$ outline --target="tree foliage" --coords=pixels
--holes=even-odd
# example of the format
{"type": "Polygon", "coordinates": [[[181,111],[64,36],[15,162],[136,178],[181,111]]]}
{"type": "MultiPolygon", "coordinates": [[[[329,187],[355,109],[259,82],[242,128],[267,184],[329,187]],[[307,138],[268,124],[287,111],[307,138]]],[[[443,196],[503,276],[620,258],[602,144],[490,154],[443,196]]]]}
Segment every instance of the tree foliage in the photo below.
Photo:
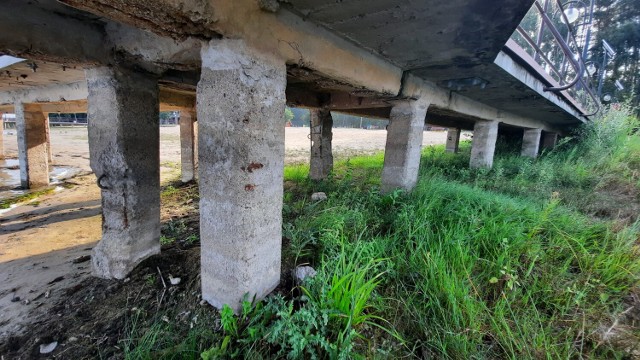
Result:
{"type": "MultiPolygon", "coordinates": [[[[602,93],[616,94],[616,89],[614,83],[618,79],[626,89],[616,95],[619,101],[629,100],[633,106],[637,107],[640,103],[640,0],[596,0],[597,8],[595,14],[595,21],[596,41],[592,42],[590,51],[596,66],[601,67],[604,54],[601,40],[606,40],[614,49],[617,53],[615,59],[609,62],[605,70],[605,80],[602,93]]],[[[604,70],[598,68],[598,72],[604,70]]],[[[595,74],[596,80],[599,74],[595,74]]]]}

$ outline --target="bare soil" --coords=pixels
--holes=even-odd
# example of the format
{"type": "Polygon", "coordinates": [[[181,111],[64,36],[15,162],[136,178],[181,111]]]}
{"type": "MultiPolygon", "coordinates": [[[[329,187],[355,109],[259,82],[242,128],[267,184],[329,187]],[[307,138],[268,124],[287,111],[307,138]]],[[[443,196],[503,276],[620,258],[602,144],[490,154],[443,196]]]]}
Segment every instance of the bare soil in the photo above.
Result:
{"type": "MultiPolygon", "coordinates": [[[[51,130],[52,148],[54,165],[73,167],[85,173],[68,181],[54,192],[0,214],[0,355],[5,359],[57,358],[64,359],[122,358],[126,344],[121,341],[131,334],[124,333],[138,317],[168,316],[164,320],[186,332],[199,321],[215,322],[216,313],[207,305],[201,305],[199,274],[199,248],[197,243],[188,243],[183,239],[163,248],[163,252],[139,265],[125,281],[102,280],[90,276],[90,256],[92,248],[101,236],[100,193],[90,169],[86,128],[56,128],[51,130]],[[40,345],[58,341],[56,349],[49,355],[40,355],[40,345]],[[178,286],[169,286],[169,274],[182,280],[178,286]]],[[[334,129],[334,154],[338,158],[374,153],[384,149],[387,132],[383,130],[334,129]]],[[[163,197],[162,212],[163,230],[171,221],[180,220],[187,228],[187,233],[197,233],[198,225],[197,199],[178,197],[163,197]]],[[[179,174],[180,151],[178,127],[162,127],[161,132],[161,178],[165,184],[174,181],[179,174]]],[[[308,128],[286,128],[286,163],[308,162],[309,147],[308,128]]],[[[15,158],[17,151],[15,131],[5,130],[5,154],[10,158],[15,158]]],[[[425,132],[423,145],[445,143],[446,132],[425,132]]],[[[179,185],[181,193],[197,193],[196,184],[179,185]]],[[[0,169],[0,172],[17,170],[0,169]]]]}

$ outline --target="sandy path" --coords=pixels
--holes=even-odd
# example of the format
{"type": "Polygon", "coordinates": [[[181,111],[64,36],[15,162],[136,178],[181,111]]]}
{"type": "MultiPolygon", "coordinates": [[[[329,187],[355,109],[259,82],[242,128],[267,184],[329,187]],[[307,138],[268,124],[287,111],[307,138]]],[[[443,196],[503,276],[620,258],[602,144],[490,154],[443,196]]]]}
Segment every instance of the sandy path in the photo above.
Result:
{"type": "MultiPolygon", "coordinates": [[[[75,186],[43,197],[34,202],[0,214],[0,340],[11,333],[16,333],[45,313],[52,311],[52,305],[64,296],[65,289],[72,289],[90,274],[90,262],[73,263],[73,259],[90,254],[92,246],[101,238],[100,194],[95,182],[95,178],[92,174],[73,178],[75,186]]],[[[50,131],[55,165],[76,167],[84,171],[90,171],[86,128],[55,128],[50,131]]],[[[334,155],[339,158],[380,151],[385,148],[386,130],[334,129],[334,155]]],[[[178,127],[162,127],[161,132],[161,177],[166,181],[179,175],[180,152],[178,127]]],[[[307,162],[309,155],[308,128],[286,128],[286,163],[307,162]]],[[[17,155],[16,131],[5,130],[4,143],[6,155],[11,158],[17,155]]],[[[443,132],[425,132],[423,145],[444,143],[447,135],[443,132]]]]}
{"type": "MultiPolygon", "coordinates": [[[[87,128],[52,128],[51,133],[51,143],[54,165],[77,167],[85,171],[90,171],[87,128]]],[[[336,157],[340,158],[379,151],[384,149],[386,138],[386,130],[333,129],[333,147],[336,157]]],[[[310,128],[286,128],[286,163],[308,161],[310,142],[308,136],[310,128]]],[[[161,127],[161,163],[165,171],[169,170],[165,168],[175,167],[180,161],[179,127],[161,127]]],[[[15,130],[5,130],[4,136],[5,152],[8,158],[15,158],[17,154],[17,142],[15,130]]],[[[438,132],[424,131],[423,136],[423,146],[445,143],[446,138],[446,132],[438,132]]]]}

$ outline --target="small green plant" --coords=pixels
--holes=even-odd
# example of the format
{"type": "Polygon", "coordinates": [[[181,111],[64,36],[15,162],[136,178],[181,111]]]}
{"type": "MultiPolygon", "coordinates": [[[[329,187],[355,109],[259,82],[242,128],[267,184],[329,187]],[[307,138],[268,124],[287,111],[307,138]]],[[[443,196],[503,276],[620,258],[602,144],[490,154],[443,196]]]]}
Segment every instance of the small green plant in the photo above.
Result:
{"type": "Polygon", "coordinates": [[[160,240],[160,244],[163,245],[167,245],[171,244],[175,242],[175,239],[171,237],[168,237],[164,235],[161,235],[160,240]]]}
{"type": "Polygon", "coordinates": [[[154,274],[148,274],[144,276],[145,283],[149,286],[154,286],[156,282],[156,275],[154,274]]]}
{"type": "Polygon", "coordinates": [[[188,245],[192,245],[200,241],[199,235],[193,234],[187,237],[184,242],[188,245]]]}
{"type": "Polygon", "coordinates": [[[265,329],[259,325],[264,318],[263,307],[262,302],[254,303],[246,300],[248,296],[245,296],[245,300],[242,301],[239,314],[236,316],[233,309],[229,305],[225,304],[220,312],[220,319],[224,337],[219,345],[213,347],[201,353],[202,360],[212,360],[222,358],[236,358],[241,356],[245,350],[244,345],[248,343],[252,343],[258,340],[257,336],[260,330],[265,329]]]}

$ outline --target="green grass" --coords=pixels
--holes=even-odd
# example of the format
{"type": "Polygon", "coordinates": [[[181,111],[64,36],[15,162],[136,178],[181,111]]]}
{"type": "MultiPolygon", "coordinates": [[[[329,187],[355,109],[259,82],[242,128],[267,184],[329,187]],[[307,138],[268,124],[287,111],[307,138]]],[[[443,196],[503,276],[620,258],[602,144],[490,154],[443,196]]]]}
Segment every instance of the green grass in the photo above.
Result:
{"type": "Polygon", "coordinates": [[[52,188],[48,188],[41,190],[35,191],[31,191],[27,193],[0,201],[0,209],[9,209],[12,205],[22,203],[28,202],[42,196],[50,194],[56,189],[52,188]]]}
{"type": "MultiPolygon", "coordinates": [[[[628,306],[625,299],[638,290],[640,263],[638,244],[640,223],[633,219],[620,226],[615,219],[599,218],[592,212],[593,200],[588,199],[612,184],[640,190],[640,137],[628,134],[635,125],[623,111],[612,111],[536,161],[520,158],[502,144],[493,169],[468,169],[469,144],[463,142],[461,154],[446,154],[442,146],[424,149],[419,183],[411,193],[395,192],[383,196],[378,192],[384,155],[358,157],[339,162],[329,180],[315,183],[307,178],[308,166],[300,165],[286,167],[283,235],[288,245],[282,250],[285,267],[308,263],[319,271],[315,278],[307,280],[301,288],[285,295],[274,295],[256,304],[245,302],[241,317],[223,314],[223,329],[191,343],[201,350],[203,341],[212,344],[202,358],[419,358],[456,359],[542,359],[575,358],[621,359],[629,356],[623,349],[602,340],[602,334],[628,306]],[[309,201],[312,192],[325,191],[329,199],[319,202],[309,201]]],[[[638,343],[640,330],[628,324],[615,329],[619,335],[638,343]]],[[[145,336],[142,349],[164,348],[155,336],[145,336]]]]}

